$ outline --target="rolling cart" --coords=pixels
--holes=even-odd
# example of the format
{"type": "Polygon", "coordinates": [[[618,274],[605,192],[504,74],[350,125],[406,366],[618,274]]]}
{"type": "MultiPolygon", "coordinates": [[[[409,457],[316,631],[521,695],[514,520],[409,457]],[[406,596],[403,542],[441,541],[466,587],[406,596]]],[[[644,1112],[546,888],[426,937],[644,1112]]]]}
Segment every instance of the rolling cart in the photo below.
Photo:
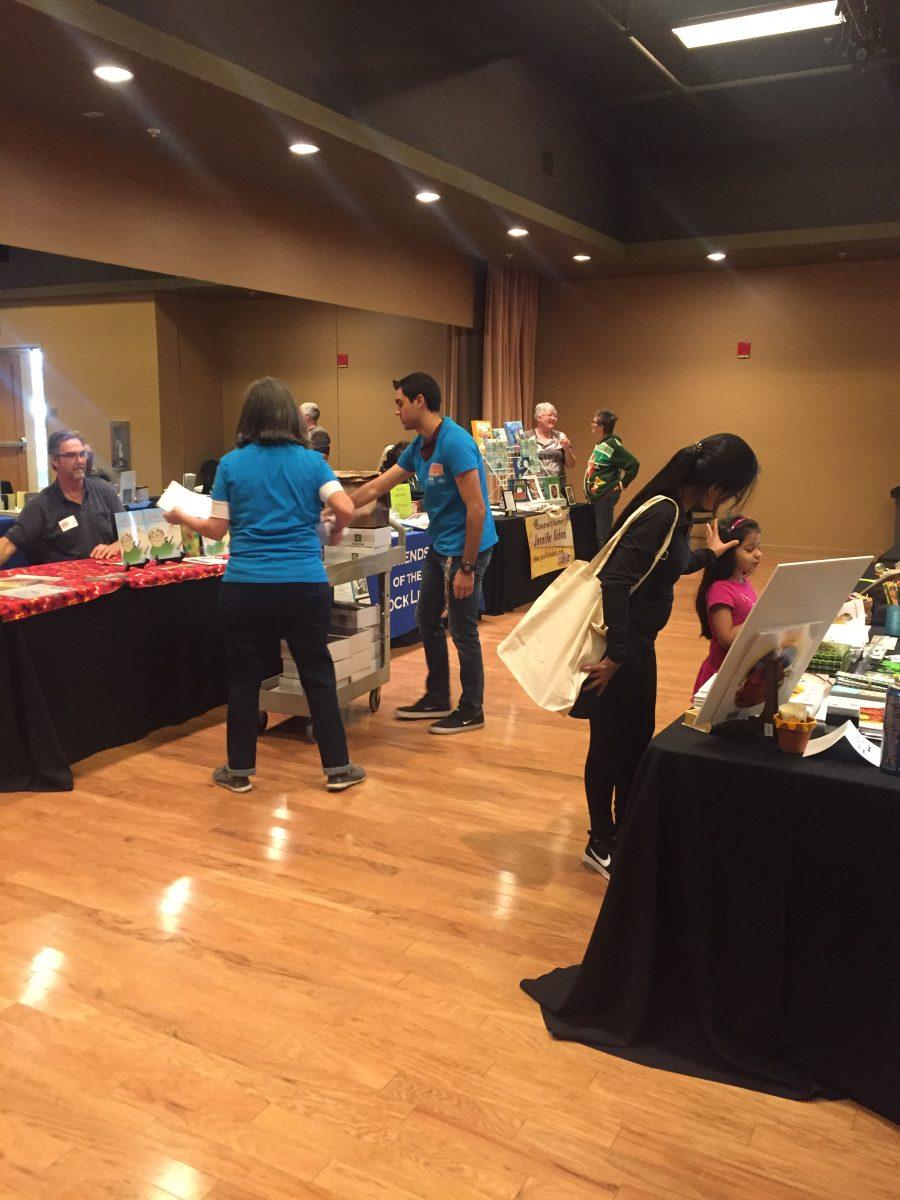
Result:
{"type": "MultiPolygon", "coordinates": [[[[362,678],[339,685],[337,691],[339,704],[342,708],[368,693],[369,710],[374,714],[380,708],[381,688],[390,680],[390,574],[393,567],[403,565],[406,557],[406,529],[391,517],[390,526],[398,532],[399,540],[396,546],[366,554],[350,561],[325,564],[328,582],[331,587],[379,575],[380,615],[378,628],[381,651],[381,665],[362,678]]],[[[281,676],[274,676],[262,682],[259,705],[259,727],[261,732],[267,727],[269,713],[286,714],[304,719],[304,734],[309,742],[315,742],[315,731],[312,724],[306,695],[281,687],[281,676]]]]}

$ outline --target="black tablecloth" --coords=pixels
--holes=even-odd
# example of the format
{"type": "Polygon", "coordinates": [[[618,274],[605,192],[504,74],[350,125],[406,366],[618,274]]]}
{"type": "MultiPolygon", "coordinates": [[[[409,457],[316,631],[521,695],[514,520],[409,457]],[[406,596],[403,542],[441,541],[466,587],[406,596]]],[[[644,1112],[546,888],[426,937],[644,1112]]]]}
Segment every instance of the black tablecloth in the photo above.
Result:
{"type": "Polygon", "coordinates": [[[0,625],[0,791],[70,790],[73,782],[69,764],[104,749],[132,742],[163,726],[179,724],[226,702],[224,649],[217,612],[219,577],[140,589],[124,588],[89,602],[0,625]]]}
{"type": "MultiPolygon", "coordinates": [[[[507,518],[495,514],[494,518],[499,538],[483,580],[484,609],[488,615],[498,615],[534,601],[560,573],[555,571],[532,580],[530,570],[530,557],[524,515],[507,518]]],[[[589,504],[584,503],[569,507],[576,558],[590,560],[597,550],[593,510],[589,504]]]]}
{"type": "Polygon", "coordinates": [[[547,1027],[556,1038],[576,1041],[646,1064],[799,1099],[846,1095],[895,1121],[900,1120],[900,1018],[898,993],[900,914],[900,783],[869,766],[790,758],[770,743],[746,743],[698,733],[675,724],[656,737],[643,760],[620,841],[613,875],[583,963],[522,983],[526,992],[541,1003],[547,1027]]]}

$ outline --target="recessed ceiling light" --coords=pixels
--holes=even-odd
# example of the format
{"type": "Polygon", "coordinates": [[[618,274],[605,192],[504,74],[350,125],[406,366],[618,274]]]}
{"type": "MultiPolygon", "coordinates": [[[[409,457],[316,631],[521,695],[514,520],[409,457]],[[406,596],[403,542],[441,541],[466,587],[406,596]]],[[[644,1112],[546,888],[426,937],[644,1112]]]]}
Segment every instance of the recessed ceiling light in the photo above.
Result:
{"type": "Polygon", "coordinates": [[[716,19],[673,28],[673,32],[687,48],[695,48],[782,34],[840,24],[843,18],[835,12],[835,0],[818,0],[814,3],[796,4],[772,10],[716,19]]]}
{"type": "Polygon", "coordinates": [[[709,261],[716,262],[720,262],[726,260],[726,253],[719,251],[709,253],[706,257],[709,261]]]}
{"type": "Polygon", "coordinates": [[[441,199],[440,194],[434,191],[426,190],[418,192],[415,196],[416,200],[424,204],[428,204],[433,203],[441,199]]]}
{"type": "Polygon", "coordinates": [[[515,238],[520,238],[528,235],[528,230],[522,227],[515,226],[508,229],[508,235],[515,238]]]}
{"type": "Polygon", "coordinates": [[[290,151],[296,155],[307,156],[315,154],[319,152],[319,147],[311,142],[301,142],[290,144],[290,151]]]}
{"type": "Polygon", "coordinates": [[[587,262],[591,261],[591,256],[586,254],[581,253],[573,255],[573,260],[577,262],[587,262]]]}
{"type": "Polygon", "coordinates": [[[97,77],[106,82],[117,84],[129,81],[133,79],[133,73],[128,69],[110,64],[103,64],[93,69],[93,73],[97,77]]]}

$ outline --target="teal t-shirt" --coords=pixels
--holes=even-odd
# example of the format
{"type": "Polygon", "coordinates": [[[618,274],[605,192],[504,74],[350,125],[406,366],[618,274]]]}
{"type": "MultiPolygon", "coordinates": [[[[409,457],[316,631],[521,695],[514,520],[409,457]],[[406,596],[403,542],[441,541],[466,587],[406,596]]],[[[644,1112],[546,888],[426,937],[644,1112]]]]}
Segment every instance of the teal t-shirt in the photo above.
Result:
{"type": "Polygon", "coordinates": [[[333,472],[319,453],[293,443],[266,445],[250,443],[223,456],[220,460],[212,490],[212,498],[229,504],[231,533],[230,556],[224,576],[224,582],[256,583],[327,582],[317,528],[324,498],[320,492],[325,485],[337,483],[333,472]]]}
{"type": "Polygon", "coordinates": [[[438,553],[447,556],[461,555],[465,545],[466,507],[456,483],[456,477],[473,469],[477,470],[486,513],[478,552],[492,547],[498,540],[492,514],[488,505],[487,488],[484,461],[473,438],[450,418],[444,417],[440,426],[436,444],[431,458],[426,460],[421,457],[422,436],[417,437],[401,454],[398,464],[402,469],[416,475],[423,489],[423,506],[429,517],[429,536],[438,553]]]}

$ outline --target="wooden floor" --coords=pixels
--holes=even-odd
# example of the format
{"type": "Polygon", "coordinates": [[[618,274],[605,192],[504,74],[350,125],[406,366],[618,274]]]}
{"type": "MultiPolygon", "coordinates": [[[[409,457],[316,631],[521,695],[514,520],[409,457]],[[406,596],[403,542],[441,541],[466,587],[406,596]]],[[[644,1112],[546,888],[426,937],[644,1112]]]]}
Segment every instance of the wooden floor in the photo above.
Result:
{"type": "MultiPolygon", "coordinates": [[[[209,770],[223,760],[222,712],[78,764],[73,794],[5,796],[0,801],[0,1193],[3,1200],[390,1200],[571,1200],[893,1198],[900,1196],[900,1141],[896,1128],[850,1103],[801,1104],[649,1069],[547,1037],[537,1008],[518,988],[520,978],[579,960],[604,894],[604,882],[579,865],[586,825],[581,784],[584,726],[536,712],[507,677],[493,649],[516,618],[485,619],[488,726],[458,738],[431,738],[423,726],[394,721],[391,710],[421,693],[422,650],[398,654],[379,715],[356,703],[350,725],[353,754],[371,773],[366,785],[335,796],[324,792],[314,748],[273,733],[262,741],[257,789],[242,798],[212,786],[209,770]]],[[[686,589],[661,644],[660,726],[683,710],[702,652],[686,589]]]]}

